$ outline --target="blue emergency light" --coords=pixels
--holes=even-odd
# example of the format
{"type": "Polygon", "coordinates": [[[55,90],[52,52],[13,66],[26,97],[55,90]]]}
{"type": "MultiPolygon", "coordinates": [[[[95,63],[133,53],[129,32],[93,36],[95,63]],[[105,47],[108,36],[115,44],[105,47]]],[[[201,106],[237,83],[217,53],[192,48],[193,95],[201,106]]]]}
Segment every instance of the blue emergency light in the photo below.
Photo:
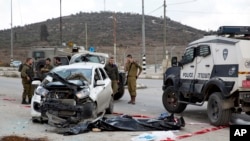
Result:
{"type": "Polygon", "coordinates": [[[218,35],[223,35],[227,34],[232,35],[250,35],[250,26],[223,26],[219,27],[219,28],[217,32],[218,35]]]}

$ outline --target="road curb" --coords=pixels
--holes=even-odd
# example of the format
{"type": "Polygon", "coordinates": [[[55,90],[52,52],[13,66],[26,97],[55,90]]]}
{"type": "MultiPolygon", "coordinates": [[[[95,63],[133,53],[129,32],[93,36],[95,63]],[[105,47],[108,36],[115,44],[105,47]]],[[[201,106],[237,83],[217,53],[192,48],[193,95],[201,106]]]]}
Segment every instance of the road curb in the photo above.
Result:
{"type": "Polygon", "coordinates": [[[20,73],[19,73],[15,71],[0,71],[0,76],[13,77],[20,77],[20,73]]]}
{"type": "MultiPolygon", "coordinates": [[[[137,83],[137,84],[136,88],[139,89],[143,89],[147,88],[147,86],[141,83],[137,83]]],[[[128,85],[124,86],[127,90],[127,86],[128,85]]]]}
{"type": "Polygon", "coordinates": [[[139,78],[144,79],[163,79],[163,76],[155,75],[141,75],[143,76],[139,76],[139,78]]]}

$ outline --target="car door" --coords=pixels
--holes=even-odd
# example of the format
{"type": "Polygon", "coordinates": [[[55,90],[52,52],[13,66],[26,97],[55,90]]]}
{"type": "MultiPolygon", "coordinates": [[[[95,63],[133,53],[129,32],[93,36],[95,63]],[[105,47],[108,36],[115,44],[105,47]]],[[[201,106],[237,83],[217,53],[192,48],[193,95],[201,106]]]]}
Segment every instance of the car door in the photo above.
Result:
{"type": "Polygon", "coordinates": [[[105,100],[106,97],[105,94],[105,88],[106,88],[105,84],[103,85],[97,85],[97,81],[103,81],[102,77],[100,73],[99,68],[95,68],[94,73],[93,87],[93,91],[94,95],[93,93],[94,98],[97,103],[97,108],[98,112],[102,112],[105,108],[106,100],[105,102],[106,98],[105,100]]]}
{"type": "Polygon", "coordinates": [[[188,47],[185,51],[184,55],[181,61],[180,60],[181,70],[181,77],[180,75],[181,80],[182,84],[181,82],[180,90],[184,93],[189,93],[193,91],[194,79],[196,68],[196,49],[193,45],[192,47],[188,47]]]}
{"type": "Polygon", "coordinates": [[[111,81],[103,68],[99,68],[100,73],[105,84],[105,86],[104,84],[105,88],[102,93],[102,99],[103,99],[105,104],[104,104],[106,108],[109,106],[109,102],[112,97],[112,93],[113,93],[112,89],[112,85],[111,81]]]}
{"type": "Polygon", "coordinates": [[[195,93],[201,93],[204,83],[210,79],[212,70],[214,65],[213,58],[211,54],[210,46],[208,45],[199,45],[197,48],[196,52],[197,56],[196,63],[196,67],[197,69],[195,73],[195,81],[196,79],[195,88],[195,93]]]}

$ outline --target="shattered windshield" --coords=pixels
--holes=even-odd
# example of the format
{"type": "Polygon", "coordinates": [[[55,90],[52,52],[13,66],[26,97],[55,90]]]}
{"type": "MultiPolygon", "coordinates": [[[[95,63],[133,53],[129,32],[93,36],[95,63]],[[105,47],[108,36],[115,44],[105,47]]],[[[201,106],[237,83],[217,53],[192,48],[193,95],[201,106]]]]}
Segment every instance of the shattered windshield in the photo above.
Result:
{"type": "Polygon", "coordinates": [[[105,64],[105,57],[101,56],[92,55],[88,54],[84,54],[86,55],[74,56],[72,57],[70,63],[86,62],[90,62],[97,63],[105,64]]]}
{"type": "MultiPolygon", "coordinates": [[[[66,80],[78,80],[83,79],[81,80],[88,81],[90,83],[91,81],[92,71],[91,69],[87,69],[71,68],[72,69],[66,68],[68,69],[64,68],[57,67],[55,68],[50,72],[58,74],[60,77],[66,80]]],[[[47,76],[44,81],[51,81],[49,82],[53,81],[51,77],[49,76],[47,76]]]]}

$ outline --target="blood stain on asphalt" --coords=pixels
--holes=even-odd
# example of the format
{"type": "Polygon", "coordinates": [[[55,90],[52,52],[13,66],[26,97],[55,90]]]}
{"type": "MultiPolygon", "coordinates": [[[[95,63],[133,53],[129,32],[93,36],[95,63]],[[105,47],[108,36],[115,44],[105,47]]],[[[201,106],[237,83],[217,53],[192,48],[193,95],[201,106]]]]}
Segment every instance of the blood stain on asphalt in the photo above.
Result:
{"type": "Polygon", "coordinates": [[[0,137],[0,141],[49,141],[46,137],[44,138],[30,138],[17,136],[13,135],[14,136],[5,136],[1,138],[0,137]]]}

